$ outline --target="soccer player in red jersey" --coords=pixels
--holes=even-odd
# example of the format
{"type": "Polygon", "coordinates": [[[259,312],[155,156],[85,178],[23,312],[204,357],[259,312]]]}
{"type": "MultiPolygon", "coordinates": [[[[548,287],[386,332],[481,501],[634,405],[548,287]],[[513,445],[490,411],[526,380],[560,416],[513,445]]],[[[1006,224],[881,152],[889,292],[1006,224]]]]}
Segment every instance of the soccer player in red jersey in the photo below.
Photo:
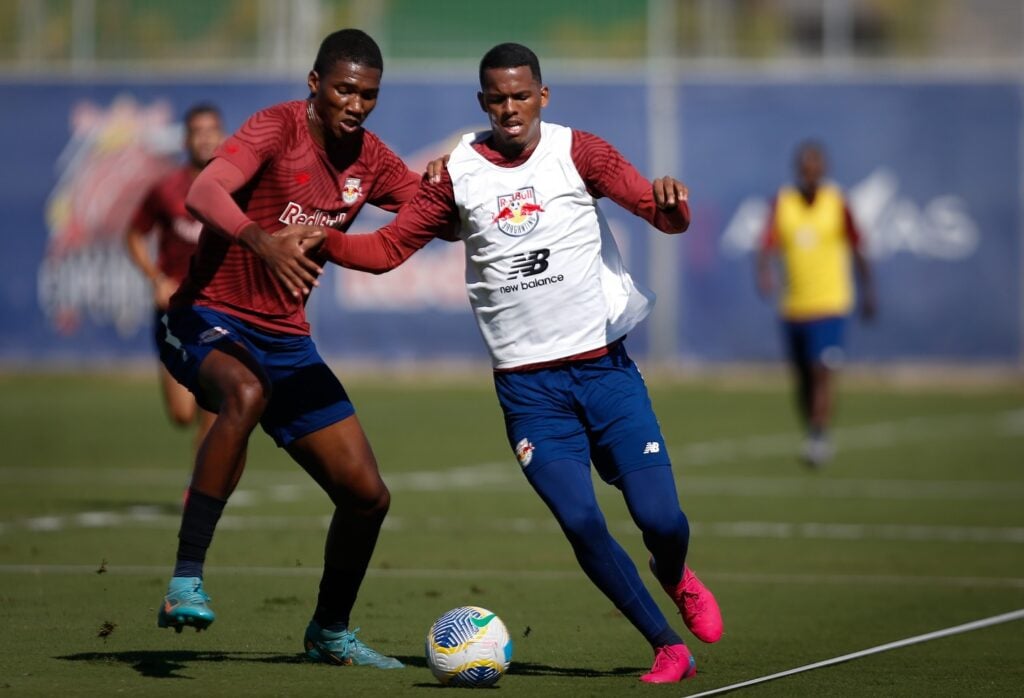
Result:
{"type": "Polygon", "coordinates": [[[640,678],[651,683],[676,682],[696,674],[695,659],[647,591],[632,560],[611,535],[595,497],[590,468],[620,490],[650,552],[652,571],[679,609],[689,630],[704,642],[716,642],[722,635],[722,618],[714,597],[685,564],[689,541],[689,523],[680,508],[667,449],[642,377],[623,346],[625,335],[648,314],[653,297],[638,287],[626,270],[596,199],[605,196],[666,233],[680,233],[689,226],[688,189],[672,176],[648,181],[607,142],[593,135],[540,120],[549,97],[535,53],[518,44],[500,44],[481,59],[479,104],[490,120],[491,130],[464,136],[437,182],[427,181],[391,224],[369,235],[344,235],[330,231],[320,246],[332,262],[377,274],[394,268],[435,237],[465,242],[467,291],[495,369],[494,379],[511,447],[531,485],[555,515],[585,573],[649,642],[656,656],[651,670],[640,678]]]}
{"type": "Polygon", "coordinates": [[[304,646],[308,658],[334,664],[360,664],[399,669],[401,663],[364,645],[348,627],[349,617],[391,500],[380,474],[373,452],[343,386],[319,356],[310,336],[303,306],[322,269],[299,243],[320,238],[327,229],[346,230],[366,203],[394,212],[415,193],[420,179],[363,124],[376,105],[384,65],[377,44],[361,30],[343,29],[325,37],[308,78],[309,97],[260,110],[221,146],[188,193],[187,208],[205,225],[189,272],[158,329],[163,361],[172,374],[217,416],[198,453],[181,523],[176,567],[157,623],[162,627],[207,627],[215,618],[202,585],[203,561],[222,510],[243,471],[249,436],[258,423],[325,491],[336,507],[327,536],[324,567],[316,609],[305,633],[304,646]]]}
{"type": "MultiPolygon", "coordinates": [[[[189,107],[184,116],[184,146],[188,161],[164,177],[153,186],[134,215],[126,235],[126,245],[129,257],[152,284],[156,322],[168,308],[170,298],[187,274],[190,259],[196,248],[202,225],[186,210],[185,201],[188,190],[198,174],[205,167],[224,138],[221,114],[215,105],[202,103],[189,107]],[[147,238],[152,232],[157,235],[156,258],[152,259],[147,238]]],[[[198,421],[195,442],[196,448],[201,443],[214,418],[214,414],[196,406],[195,399],[184,386],[177,382],[161,363],[160,380],[165,405],[173,424],[186,427],[198,421]]]]}

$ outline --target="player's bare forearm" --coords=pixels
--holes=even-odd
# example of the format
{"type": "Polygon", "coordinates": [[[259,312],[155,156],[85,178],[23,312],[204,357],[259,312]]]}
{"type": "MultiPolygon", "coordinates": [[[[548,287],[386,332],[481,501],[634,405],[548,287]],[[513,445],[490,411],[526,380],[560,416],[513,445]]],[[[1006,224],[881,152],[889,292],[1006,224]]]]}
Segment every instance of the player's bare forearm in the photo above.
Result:
{"type": "Polygon", "coordinates": [[[755,279],[758,291],[762,297],[769,298],[774,294],[775,288],[775,282],[772,267],[772,262],[771,255],[765,248],[758,251],[755,263],[755,279]]]}
{"type": "Polygon", "coordinates": [[[146,241],[142,232],[132,228],[126,233],[125,242],[129,258],[149,280],[152,283],[157,283],[161,276],[159,271],[151,259],[148,251],[146,241]]]}
{"type": "Polygon", "coordinates": [[[866,320],[872,320],[877,315],[877,299],[870,265],[862,251],[859,247],[854,249],[854,266],[860,288],[861,304],[861,315],[866,320]]]}

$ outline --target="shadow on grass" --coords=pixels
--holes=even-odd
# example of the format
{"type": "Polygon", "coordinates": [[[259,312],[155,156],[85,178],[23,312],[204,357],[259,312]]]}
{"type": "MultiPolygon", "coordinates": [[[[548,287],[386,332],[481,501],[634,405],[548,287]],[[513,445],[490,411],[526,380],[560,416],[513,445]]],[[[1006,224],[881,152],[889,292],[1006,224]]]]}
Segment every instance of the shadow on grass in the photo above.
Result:
{"type": "Polygon", "coordinates": [[[267,664],[305,664],[309,662],[301,655],[273,655],[261,653],[178,650],[174,651],[158,650],[137,651],[103,652],[87,652],[55,657],[56,659],[74,662],[101,663],[115,663],[129,666],[144,677],[157,678],[188,679],[193,678],[178,673],[194,663],[218,663],[229,662],[267,664]]]}
{"type": "MultiPolygon", "coordinates": [[[[518,676],[545,677],[602,678],[629,676],[638,676],[649,669],[643,667],[619,667],[602,670],[575,667],[553,666],[531,662],[513,661],[508,673],[518,676]]],[[[409,667],[428,668],[425,659],[421,656],[398,656],[397,658],[409,667]]],[[[416,683],[415,687],[430,688],[444,688],[440,683],[416,683]]]]}
{"type": "MultiPolygon", "coordinates": [[[[75,662],[118,664],[128,666],[143,676],[149,678],[188,679],[193,678],[180,673],[192,664],[205,663],[301,664],[310,665],[309,661],[300,654],[279,655],[251,652],[138,650],[113,652],[86,652],[54,657],[60,660],[75,662]]],[[[604,670],[551,666],[543,664],[513,661],[510,673],[520,676],[608,677],[629,676],[641,674],[645,669],[633,667],[621,667],[604,670]]],[[[409,667],[428,668],[423,656],[397,656],[399,660],[409,667]]],[[[417,683],[416,687],[431,688],[442,688],[441,684],[417,683]]]]}
{"type": "Polygon", "coordinates": [[[588,677],[593,678],[604,677],[637,676],[647,671],[649,668],[627,667],[620,667],[598,670],[586,668],[560,667],[551,666],[543,664],[513,661],[509,673],[521,676],[547,676],[588,677]]]}

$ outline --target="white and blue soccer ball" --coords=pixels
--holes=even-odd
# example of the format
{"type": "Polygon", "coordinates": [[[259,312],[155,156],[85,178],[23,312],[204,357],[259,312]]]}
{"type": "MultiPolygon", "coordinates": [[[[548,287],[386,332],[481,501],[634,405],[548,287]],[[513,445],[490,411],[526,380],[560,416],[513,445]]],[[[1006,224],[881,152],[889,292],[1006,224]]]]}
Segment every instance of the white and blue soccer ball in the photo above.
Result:
{"type": "Polygon", "coordinates": [[[472,687],[486,687],[495,684],[509,668],[512,654],[512,642],[506,627],[499,617],[487,609],[473,606],[466,606],[450,610],[437,619],[431,627],[426,640],[426,657],[428,665],[435,677],[445,686],[472,687]]]}

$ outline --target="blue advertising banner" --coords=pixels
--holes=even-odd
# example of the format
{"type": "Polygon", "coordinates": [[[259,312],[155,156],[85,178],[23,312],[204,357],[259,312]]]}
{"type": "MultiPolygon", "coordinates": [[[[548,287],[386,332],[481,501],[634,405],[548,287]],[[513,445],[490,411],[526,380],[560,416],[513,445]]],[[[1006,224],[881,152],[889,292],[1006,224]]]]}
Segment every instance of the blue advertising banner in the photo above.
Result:
{"type": "Polygon", "coordinates": [[[1021,279],[1020,132],[1022,117],[1019,85],[982,83],[801,84],[763,82],[685,85],[680,95],[684,166],[695,205],[694,224],[685,254],[685,285],[681,345],[688,354],[711,361],[779,357],[781,343],[772,304],[756,299],[752,259],[768,216],[772,197],[782,184],[792,182],[795,146],[807,138],[824,144],[831,164],[830,178],[845,189],[853,216],[862,231],[876,280],[880,313],[873,324],[851,323],[851,351],[856,360],[914,359],[1012,361],[1020,356],[1021,279]]]}
{"type": "MultiPolygon", "coordinates": [[[[683,357],[704,361],[761,360],[780,356],[775,310],[753,290],[752,257],[775,190],[791,178],[793,147],[804,138],[816,138],[828,147],[832,178],[846,189],[877,276],[881,315],[873,325],[853,328],[850,350],[855,360],[947,360],[1019,362],[1021,355],[1021,86],[998,82],[814,83],[702,80],[678,85],[679,173],[648,173],[647,101],[643,83],[555,83],[545,118],[604,136],[647,175],[676,174],[689,184],[695,224],[678,242],[681,289],[678,345],[683,357]]],[[[151,356],[152,292],[124,254],[123,237],[129,219],[150,184],[181,158],[181,115],[191,103],[210,100],[222,108],[228,129],[237,128],[250,114],[273,103],[305,97],[305,84],[236,81],[90,82],[55,79],[47,83],[0,82],[0,132],[6,157],[0,161],[0,206],[4,212],[5,254],[0,256],[0,361],[102,361],[151,356]]],[[[462,245],[434,242],[397,270],[381,277],[331,268],[310,301],[309,315],[320,350],[328,356],[393,359],[486,357],[465,298],[462,245]]],[[[465,83],[386,80],[379,105],[368,124],[416,170],[453,146],[460,133],[485,127],[472,76],[465,83]]],[[[639,280],[646,282],[654,230],[614,204],[602,203],[628,265],[639,280]]],[[[386,214],[366,211],[352,232],[367,232],[387,221],[386,214]]],[[[644,355],[650,327],[644,326],[630,338],[632,352],[644,355]]]]}

